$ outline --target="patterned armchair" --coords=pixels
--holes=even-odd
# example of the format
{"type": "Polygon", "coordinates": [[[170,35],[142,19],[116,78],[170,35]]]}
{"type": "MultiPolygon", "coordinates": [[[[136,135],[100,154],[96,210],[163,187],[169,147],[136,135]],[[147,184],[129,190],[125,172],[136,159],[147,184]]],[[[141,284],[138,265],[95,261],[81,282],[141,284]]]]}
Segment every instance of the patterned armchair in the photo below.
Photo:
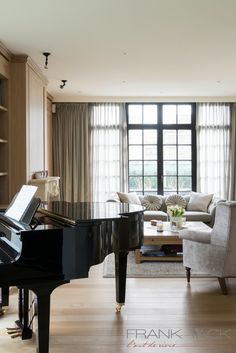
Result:
{"type": "Polygon", "coordinates": [[[186,268],[187,281],[190,282],[191,268],[198,271],[217,277],[223,294],[227,294],[227,288],[225,278],[230,277],[236,277],[236,201],[228,201],[217,204],[214,227],[207,232],[198,230],[191,230],[185,229],[180,232],[180,236],[183,240],[183,263],[186,268]]]}

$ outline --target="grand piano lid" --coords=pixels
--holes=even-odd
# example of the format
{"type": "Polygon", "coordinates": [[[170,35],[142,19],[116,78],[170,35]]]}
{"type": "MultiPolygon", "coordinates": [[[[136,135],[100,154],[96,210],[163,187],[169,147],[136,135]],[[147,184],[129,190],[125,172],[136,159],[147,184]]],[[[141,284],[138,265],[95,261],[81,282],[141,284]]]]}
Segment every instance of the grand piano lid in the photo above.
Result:
{"type": "Polygon", "coordinates": [[[51,201],[53,202],[46,203],[39,208],[37,211],[52,218],[73,225],[75,225],[81,222],[97,221],[101,220],[110,220],[117,219],[129,214],[142,212],[146,209],[140,205],[129,204],[113,202],[81,202],[73,203],[62,201],[51,201]]]}

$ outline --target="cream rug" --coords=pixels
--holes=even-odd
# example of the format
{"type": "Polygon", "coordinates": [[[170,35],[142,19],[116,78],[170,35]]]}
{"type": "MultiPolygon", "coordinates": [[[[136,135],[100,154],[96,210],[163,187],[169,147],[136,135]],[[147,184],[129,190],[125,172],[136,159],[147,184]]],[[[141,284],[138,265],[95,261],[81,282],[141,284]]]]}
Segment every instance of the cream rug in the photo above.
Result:
{"type": "MultiPolygon", "coordinates": [[[[135,264],[134,252],[130,252],[128,256],[127,271],[127,277],[145,277],[149,278],[154,277],[185,277],[185,269],[182,262],[143,262],[139,264],[135,264]]],[[[114,269],[114,254],[112,253],[105,258],[103,265],[103,278],[110,278],[114,277],[115,270],[114,269]]],[[[209,275],[198,273],[192,269],[191,274],[194,277],[209,277],[209,275]]]]}

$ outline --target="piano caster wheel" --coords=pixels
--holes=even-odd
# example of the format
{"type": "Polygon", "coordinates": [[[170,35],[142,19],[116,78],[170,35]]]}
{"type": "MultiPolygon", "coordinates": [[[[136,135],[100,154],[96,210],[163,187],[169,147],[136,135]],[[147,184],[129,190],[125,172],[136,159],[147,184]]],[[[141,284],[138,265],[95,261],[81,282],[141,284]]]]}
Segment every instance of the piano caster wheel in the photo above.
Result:
{"type": "Polygon", "coordinates": [[[119,313],[121,312],[121,309],[124,304],[125,303],[117,303],[116,306],[116,312],[119,313]]]}
{"type": "Polygon", "coordinates": [[[1,308],[0,309],[0,316],[3,316],[5,313],[5,309],[1,308]]]}

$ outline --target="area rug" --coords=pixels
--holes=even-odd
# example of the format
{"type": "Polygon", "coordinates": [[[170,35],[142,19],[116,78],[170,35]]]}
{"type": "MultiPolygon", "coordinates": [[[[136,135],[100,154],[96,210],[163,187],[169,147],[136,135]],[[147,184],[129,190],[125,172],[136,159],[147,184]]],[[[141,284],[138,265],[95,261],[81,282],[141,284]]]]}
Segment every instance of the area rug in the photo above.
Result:
{"type": "MultiPolygon", "coordinates": [[[[152,278],[159,277],[165,278],[170,277],[177,277],[181,278],[186,276],[185,273],[185,269],[182,262],[143,262],[139,264],[135,264],[134,252],[130,252],[128,256],[127,271],[127,277],[132,278],[138,277],[149,278],[154,277],[152,278]]],[[[112,253],[105,258],[103,265],[103,278],[113,278],[115,273],[114,266],[114,254],[112,253]]],[[[196,272],[197,271],[191,270],[191,277],[209,277],[209,275],[204,274],[196,272]]]]}

